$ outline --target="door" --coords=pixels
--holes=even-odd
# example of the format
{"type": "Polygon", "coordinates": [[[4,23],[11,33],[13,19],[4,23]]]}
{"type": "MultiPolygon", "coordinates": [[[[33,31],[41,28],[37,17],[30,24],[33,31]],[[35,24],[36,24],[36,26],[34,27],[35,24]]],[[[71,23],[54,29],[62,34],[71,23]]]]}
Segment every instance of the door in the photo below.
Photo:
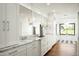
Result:
{"type": "Polygon", "coordinates": [[[5,27],[5,18],[6,14],[5,9],[6,11],[5,6],[5,4],[0,4],[0,48],[7,46],[6,45],[6,40],[7,42],[6,38],[5,27]]]}

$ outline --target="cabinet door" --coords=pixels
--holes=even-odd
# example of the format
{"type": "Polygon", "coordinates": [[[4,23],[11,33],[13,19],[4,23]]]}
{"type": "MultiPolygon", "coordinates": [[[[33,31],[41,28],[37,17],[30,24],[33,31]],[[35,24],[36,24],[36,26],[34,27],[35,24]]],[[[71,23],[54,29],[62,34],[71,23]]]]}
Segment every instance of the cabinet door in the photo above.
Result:
{"type": "Polygon", "coordinates": [[[16,33],[17,35],[16,29],[17,27],[16,26],[17,14],[17,4],[6,4],[6,29],[7,37],[8,45],[12,45],[17,43],[16,35],[17,37],[16,33]]]}
{"type": "Polygon", "coordinates": [[[16,49],[18,50],[16,54],[16,56],[26,56],[26,52],[27,54],[26,49],[26,45],[22,46],[16,49]]]}
{"type": "Polygon", "coordinates": [[[41,54],[41,50],[40,41],[38,40],[36,41],[34,41],[33,44],[33,55],[36,56],[40,56],[41,54]]]}
{"type": "Polygon", "coordinates": [[[53,40],[51,36],[49,34],[48,37],[48,50],[50,50],[53,44],[52,40],[53,42],[53,40]]]}
{"type": "Polygon", "coordinates": [[[26,56],[26,48],[21,49],[23,48],[20,49],[22,50],[19,50],[15,56],[26,56]]]}
{"type": "Polygon", "coordinates": [[[6,36],[5,29],[5,12],[6,8],[5,10],[5,4],[0,4],[0,48],[4,47],[5,45],[6,47],[6,41],[8,41],[4,38],[6,38],[5,34],[6,36]]]}
{"type": "Polygon", "coordinates": [[[77,56],[79,56],[79,43],[77,43],[77,56]]]}
{"type": "Polygon", "coordinates": [[[27,44],[27,56],[33,56],[33,47],[32,43],[28,43],[30,44],[27,44]]]}
{"type": "Polygon", "coordinates": [[[41,54],[41,50],[39,49],[41,49],[40,45],[40,41],[34,41],[34,42],[27,44],[27,56],[40,56],[41,54]]]}
{"type": "Polygon", "coordinates": [[[47,42],[47,38],[46,37],[42,39],[41,40],[41,55],[44,55],[48,50],[47,49],[48,45],[47,42]]]}
{"type": "Polygon", "coordinates": [[[0,53],[0,56],[26,56],[26,46],[19,46],[21,47],[14,48],[0,53]]]}

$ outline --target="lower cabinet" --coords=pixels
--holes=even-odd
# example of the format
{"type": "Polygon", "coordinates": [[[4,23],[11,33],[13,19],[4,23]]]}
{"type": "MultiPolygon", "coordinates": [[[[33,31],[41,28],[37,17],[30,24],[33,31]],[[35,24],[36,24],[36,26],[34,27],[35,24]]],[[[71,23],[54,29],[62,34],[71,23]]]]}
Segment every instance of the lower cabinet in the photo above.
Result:
{"type": "Polygon", "coordinates": [[[50,46],[50,44],[47,40],[46,38],[42,38],[41,40],[36,40],[32,42],[28,43],[24,45],[22,45],[18,47],[7,50],[3,52],[0,52],[0,56],[42,56],[46,54],[50,48],[51,48],[52,44],[50,46]]]}
{"type": "Polygon", "coordinates": [[[36,41],[35,41],[31,43],[27,44],[27,56],[40,56],[41,55],[40,50],[41,52],[40,47],[41,49],[40,44],[39,40],[38,40],[36,41]]]}
{"type": "Polygon", "coordinates": [[[41,56],[45,55],[46,54],[48,50],[47,49],[48,45],[47,40],[47,38],[45,37],[41,39],[41,56]]]}
{"type": "Polygon", "coordinates": [[[20,49],[18,50],[16,55],[14,56],[26,56],[27,51],[26,53],[26,47],[20,47],[22,48],[18,48],[20,49]]]}
{"type": "Polygon", "coordinates": [[[79,41],[77,44],[77,56],[79,56],[79,41]]]}
{"type": "Polygon", "coordinates": [[[27,53],[27,56],[32,56],[33,54],[33,47],[32,43],[28,43],[30,44],[27,44],[27,51],[26,49],[27,53]]]}
{"type": "Polygon", "coordinates": [[[0,51],[0,56],[40,56],[41,54],[40,50],[41,52],[40,48],[41,50],[40,45],[40,44],[39,40],[36,40],[34,41],[21,46],[14,48],[12,48],[8,50],[1,52],[0,51]]]}
{"type": "Polygon", "coordinates": [[[27,46],[21,46],[16,48],[15,48],[5,51],[1,53],[0,52],[0,56],[26,56],[26,52],[27,54],[26,49],[25,47],[27,46]]]}
{"type": "Polygon", "coordinates": [[[41,44],[41,56],[45,55],[52,47],[57,41],[57,40],[51,38],[53,38],[52,35],[49,35],[47,36],[43,38],[42,37],[40,42],[41,42],[40,46],[41,44]]]}

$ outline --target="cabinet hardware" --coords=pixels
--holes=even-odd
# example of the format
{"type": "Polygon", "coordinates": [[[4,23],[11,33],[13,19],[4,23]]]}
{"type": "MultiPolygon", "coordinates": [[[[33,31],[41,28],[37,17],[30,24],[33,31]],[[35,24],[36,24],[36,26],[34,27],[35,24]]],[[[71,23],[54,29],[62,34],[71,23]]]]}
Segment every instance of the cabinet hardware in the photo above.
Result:
{"type": "Polygon", "coordinates": [[[14,51],[13,51],[9,53],[10,55],[16,53],[18,51],[16,50],[14,51]]]}
{"type": "Polygon", "coordinates": [[[1,22],[3,23],[3,31],[5,31],[5,21],[1,22]]]}
{"type": "Polygon", "coordinates": [[[7,21],[7,31],[9,31],[9,21],[7,21]]]}

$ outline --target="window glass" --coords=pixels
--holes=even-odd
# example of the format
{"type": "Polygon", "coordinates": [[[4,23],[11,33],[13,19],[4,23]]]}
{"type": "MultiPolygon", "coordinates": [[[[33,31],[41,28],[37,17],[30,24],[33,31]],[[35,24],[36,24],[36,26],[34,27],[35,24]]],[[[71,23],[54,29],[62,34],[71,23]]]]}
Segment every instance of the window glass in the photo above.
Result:
{"type": "Polygon", "coordinates": [[[69,23],[65,24],[59,24],[59,29],[60,35],[75,35],[75,23],[69,23]]]}

